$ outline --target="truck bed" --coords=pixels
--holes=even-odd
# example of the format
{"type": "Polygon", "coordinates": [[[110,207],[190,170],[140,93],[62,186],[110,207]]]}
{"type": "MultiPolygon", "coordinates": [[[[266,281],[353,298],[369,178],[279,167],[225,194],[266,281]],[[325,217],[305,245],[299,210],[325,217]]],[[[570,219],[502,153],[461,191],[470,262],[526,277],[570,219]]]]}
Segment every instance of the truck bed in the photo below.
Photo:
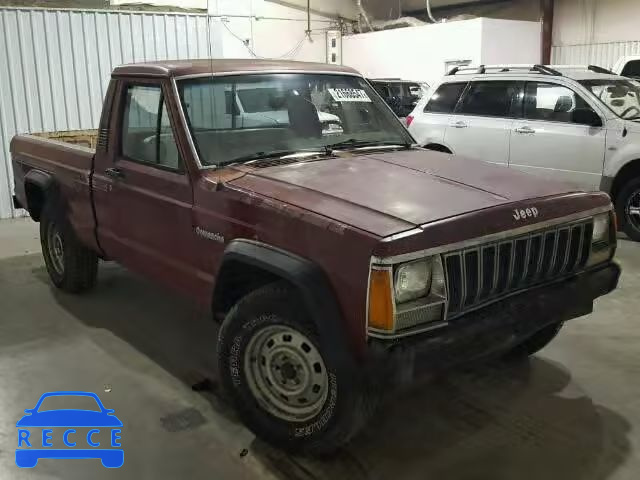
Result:
{"type": "Polygon", "coordinates": [[[26,192],[27,188],[38,188],[50,194],[58,189],[65,201],[69,220],[83,243],[98,250],[95,234],[95,219],[92,206],[91,181],[92,169],[95,150],[81,145],[49,139],[34,135],[18,135],[13,138],[10,146],[15,182],[15,194],[19,203],[35,215],[38,205],[28,205],[26,192]]]}

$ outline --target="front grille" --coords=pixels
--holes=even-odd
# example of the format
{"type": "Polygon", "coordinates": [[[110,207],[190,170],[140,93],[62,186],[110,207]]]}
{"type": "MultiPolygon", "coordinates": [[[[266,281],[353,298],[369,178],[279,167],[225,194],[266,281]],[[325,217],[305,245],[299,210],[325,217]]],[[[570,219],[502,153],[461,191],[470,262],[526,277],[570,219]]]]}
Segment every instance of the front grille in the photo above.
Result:
{"type": "Polygon", "coordinates": [[[455,251],[444,255],[449,301],[447,317],[451,318],[478,305],[519,290],[538,284],[545,283],[578,271],[585,267],[590,252],[593,223],[589,220],[534,232],[526,235],[455,251]]]}
{"type": "Polygon", "coordinates": [[[396,315],[396,330],[399,331],[406,330],[417,326],[431,323],[442,320],[443,316],[443,303],[440,304],[424,306],[404,311],[399,311],[396,315]]]}

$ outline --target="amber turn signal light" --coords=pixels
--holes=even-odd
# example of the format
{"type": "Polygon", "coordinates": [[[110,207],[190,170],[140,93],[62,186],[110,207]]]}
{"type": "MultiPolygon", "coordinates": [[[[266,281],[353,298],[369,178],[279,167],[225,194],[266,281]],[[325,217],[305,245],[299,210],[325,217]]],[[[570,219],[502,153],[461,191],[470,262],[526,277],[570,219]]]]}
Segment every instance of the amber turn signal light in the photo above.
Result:
{"type": "Polygon", "coordinates": [[[368,326],[375,329],[389,331],[393,331],[393,312],[391,282],[391,274],[389,270],[380,270],[372,269],[370,278],[369,297],[368,326]]]}

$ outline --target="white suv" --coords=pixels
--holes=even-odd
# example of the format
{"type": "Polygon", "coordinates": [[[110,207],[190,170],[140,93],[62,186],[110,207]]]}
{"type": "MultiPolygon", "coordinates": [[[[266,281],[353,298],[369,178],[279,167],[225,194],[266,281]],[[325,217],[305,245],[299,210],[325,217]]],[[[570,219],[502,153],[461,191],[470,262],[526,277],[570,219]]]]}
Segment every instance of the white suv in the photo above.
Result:
{"type": "Polygon", "coordinates": [[[573,184],[582,189],[608,191],[615,203],[621,228],[632,238],[640,241],[640,83],[595,66],[498,65],[454,69],[430,89],[407,119],[409,130],[420,145],[436,150],[500,164],[542,176],[573,184]]]}

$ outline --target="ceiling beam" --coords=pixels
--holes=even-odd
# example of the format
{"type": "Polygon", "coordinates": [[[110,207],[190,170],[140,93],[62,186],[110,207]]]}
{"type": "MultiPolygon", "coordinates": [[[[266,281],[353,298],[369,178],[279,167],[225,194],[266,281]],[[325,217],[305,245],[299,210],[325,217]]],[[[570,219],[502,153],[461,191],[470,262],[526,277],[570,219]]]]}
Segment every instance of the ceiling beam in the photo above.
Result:
{"type": "MultiPolygon", "coordinates": [[[[505,3],[509,3],[514,0],[469,0],[469,1],[436,7],[432,5],[431,10],[442,15],[449,11],[467,8],[505,3]]],[[[427,14],[426,8],[419,8],[421,9],[403,10],[403,13],[414,16],[420,14],[427,14]]]]}

